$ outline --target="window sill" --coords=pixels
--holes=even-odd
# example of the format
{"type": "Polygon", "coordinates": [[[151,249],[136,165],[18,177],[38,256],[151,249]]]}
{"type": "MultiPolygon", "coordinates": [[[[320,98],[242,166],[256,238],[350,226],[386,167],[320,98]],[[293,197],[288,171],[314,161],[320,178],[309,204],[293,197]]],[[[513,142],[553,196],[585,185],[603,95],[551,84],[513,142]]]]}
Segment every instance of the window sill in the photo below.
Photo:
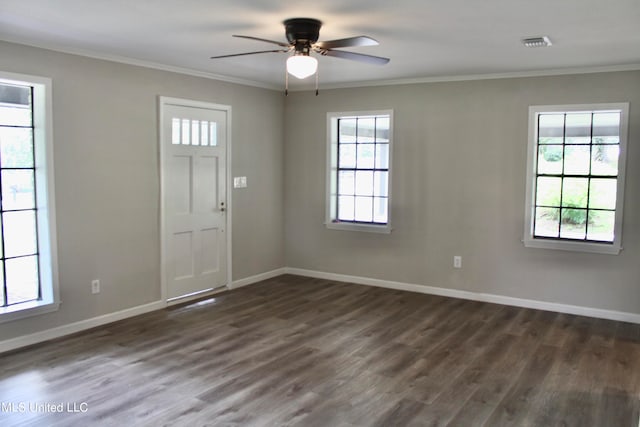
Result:
{"type": "Polygon", "coordinates": [[[2,323],[29,317],[57,311],[59,307],[59,302],[35,301],[31,301],[23,303],[9,306],[8,307],[0,308],[0,323],[2,323]]]}
{"type": "Polygon", "coordinates": [[[618,255],[622,249],[619,244],[594,243],[588,242],[581,242],[563,241],[547,239],[535,239],[528,237],[523,240],[524,246],[526,247],[547,249],[560,250],[579,252],[593,253],[614,255],[618,255]]]}
{"type": "Polygon", "coordinates": [[[325,224],[328,229],[348,231],[355,231],[376,233],[383,234],[390,234],[392,230],[391,226],[389,224],[385,225],[373,225],[359,223],[339,222],[329,222],[325,224]]]}

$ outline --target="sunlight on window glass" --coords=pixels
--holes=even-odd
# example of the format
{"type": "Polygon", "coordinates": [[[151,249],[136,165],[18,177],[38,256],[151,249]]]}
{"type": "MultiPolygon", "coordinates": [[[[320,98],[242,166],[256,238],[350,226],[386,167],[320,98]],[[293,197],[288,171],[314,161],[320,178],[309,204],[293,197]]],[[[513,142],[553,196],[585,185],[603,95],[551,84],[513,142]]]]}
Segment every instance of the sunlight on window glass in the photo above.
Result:
{"type": "Polygon", "coordinates": [[[390,120],[390,116],[372,116],[344,117],[336,120],[337,125],[335,137],[337,142],[335,156],[337,161],[336,180],[337,198],[335,219],[339,221],[366,223],[386,224],[388,220],[389,186],[390,120]]]}
{"type": "Polygon", "coordinates": [[[179,145],[181,142],[181,128],[180,119],[178,118],[172,118],[172,144],[175,145],[179,145]]]}
{"type": "Polygon", "coordinates": [[[616,207],[618,163],[620,154],[620,121],[621,113],[617,111],[603,111],[581,112],[541,113],[537,116],[538,129],[535,188],[534,236],[576,240],[588,240],[607,242],[612,242],[614,238],[615,212],[616,207]]]}

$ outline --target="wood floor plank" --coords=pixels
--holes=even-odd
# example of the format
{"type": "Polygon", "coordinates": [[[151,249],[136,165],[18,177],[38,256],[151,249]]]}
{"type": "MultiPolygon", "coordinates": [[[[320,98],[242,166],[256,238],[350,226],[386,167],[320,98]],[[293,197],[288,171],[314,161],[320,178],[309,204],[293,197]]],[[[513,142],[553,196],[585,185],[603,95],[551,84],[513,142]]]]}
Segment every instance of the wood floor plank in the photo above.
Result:
{"type": "Polygon", "coordinates": [[[527,418],[532,416],[528,413],[531,404],[538,398],[542,397],[543,393],[542,388],[538,386],[543,382],[551,367],[555,356],[558,349],[551,346],[540,345],[533,354],[532,358],[519,377],[515,379],[513,385],[507,394],[499,403],[485,424],[492,426],[508,426],[521,425],[526,422],[527,418]]]}
{"type": "Polygon", "coordinates": [[[640,325],[455,299],[283,274],[254,285],[215,295],[206,299],[147,314],[0,356],[0,426],[53,426],[281,426],[511,426],[637,426],[640,409],[640,325]],[[87,412],[11,411],[9,403],[87,403],[87,412]]]}

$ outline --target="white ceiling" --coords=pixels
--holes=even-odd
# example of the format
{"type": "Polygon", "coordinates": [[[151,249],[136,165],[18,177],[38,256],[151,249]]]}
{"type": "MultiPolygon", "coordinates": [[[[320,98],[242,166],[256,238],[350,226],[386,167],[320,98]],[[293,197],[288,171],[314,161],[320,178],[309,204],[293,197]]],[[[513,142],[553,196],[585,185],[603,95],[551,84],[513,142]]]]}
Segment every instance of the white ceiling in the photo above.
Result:
{"type": "MultiPolygon", "coordinates": [[[[327,57],[319,58],[320,87],[336,87],[378,82],[432,80],[468,76],[505,74],[512,75],[599,69],[640,69],[640,0],[319,0],[313,1],[247,0],[0,0],[0,39],[92,56],[155,66],[275,88],[284,87],[284,54],[276,53],[212,60],[209,56],[277,48],[273,45],[251,40],[232,38],[233,33],[286,42],[282,20],[294,17],[319,18],[324,24],[320,32],[320,41],[360,35],[370,36],[380,41],[380,46],[344,49],[391,58],[391,62],[383,67],[327,57]],[[554,44],[550,47],[533,49],[522,47],[521,38],[548,35],[554,44]]],[[[311,77],[303,82],[291,81],[293,89],[307,88],[314,83],[311,77]]]]}

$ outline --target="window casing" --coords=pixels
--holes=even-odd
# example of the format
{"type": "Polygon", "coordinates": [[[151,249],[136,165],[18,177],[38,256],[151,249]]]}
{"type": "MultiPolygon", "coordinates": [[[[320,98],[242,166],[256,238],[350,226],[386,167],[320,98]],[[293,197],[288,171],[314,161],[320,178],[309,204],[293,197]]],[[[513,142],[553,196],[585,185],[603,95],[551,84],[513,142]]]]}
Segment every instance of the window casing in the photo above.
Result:
{"type": "Polygon", "coordinates": [[[58,292],[55,227],[55,211],[53,175],[51,109],[51,80],[45,78],[0,72],[0,190],[2,196],[0,206],[0,322],[6,321],[57,310],[59,303],[58,292]]]}
{"type": "Polygon", "coordinates": [[[529,137],[524,242],[527,247],[547,248],[600,253],[617,254],[621,249],[622,218],[628,120],[628,103],[548,106],[531,106],[529,110],[529,137]]]}
{"type": "Polygon", "coordinates": [[[335,229],[389,233],[391,229],[391,173],[393,138],[393,112],[390,110],[378,111],[335,113],[327,113],[328,146],[326,224],[327,228],[335,229]]]}

